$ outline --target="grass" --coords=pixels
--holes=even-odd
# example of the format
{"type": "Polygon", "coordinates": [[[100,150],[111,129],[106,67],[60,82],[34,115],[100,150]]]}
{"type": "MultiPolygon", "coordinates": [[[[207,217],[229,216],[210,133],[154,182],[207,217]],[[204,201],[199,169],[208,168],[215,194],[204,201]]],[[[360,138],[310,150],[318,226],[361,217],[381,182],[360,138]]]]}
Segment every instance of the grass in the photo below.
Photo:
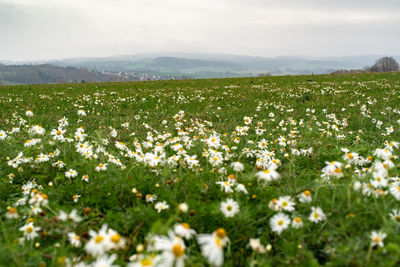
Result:
{"type": "Polygon", "coordinates": [[[105,223],[120,235],[122,241],[116,242],[113,248],[98,247],[107,255],[116,254],[115,264],[125,266],[130,260],[143,266],[145,256],[155,261],[168,255],[181,255],[171,248],[177,244],[184,246],[185,264],[189,266],[203,266],[211,262],[201,254],[202,247],[197,237],[182,242],[170,236],[168,249],[152,248],[151,235],[157,244],[177,224],[185,222],[199,234],[211,233],[223,227],[229,239],[223,250],[216,246],[213,253],[223,253],[224,266],[271,266],[282,265],[305,266],[367,266],[371,265],[394,266],[399,264],[400,250],[399,224],[390,214],[400,206],[395,193],[399,171],[397,148],[389,145],[390,141],[399,141],[400,73],[375,74],[265,77],[248,78],[61,85],[6,86],[0,87],[0,128],[7,137],[0,141],[0,262],[7,262],[12,266],[67,266],[68,261],[93,264],[100,258],[88,249],[88,244],[94,240],[93,231],[97,233],[105,223]],[[272,218],[281,212],[291,219],[300,217],[304,226],[296,229],[291,225],[279,232],[271,225],[272,218]],[[248,193],[236,191],[236,185],[232,185],[233,193],[226,193],[217,182],[227,181],[232,173],[236,184],[243,184],[248,193]],[[239,206],[239,212],[227,218],[219,207],[228,199],[233,199],[239,206]],[[295,204],[293,211],[272,207],[275,200],[287,195],[295,204]],[[281,178],[265,182],[256,177],[267,168],[276,170],[281,178]],[[326,162],[340,162],[339,171],[329,173],[331,177],[321,177],[326,162]],[[30,222],[40,229],[32,240],[19,229],[30,222]],[[310,218],[312,207],[320,207],[327,218],[315,223],[310,218]],[[82,221],[63,221],[59,211],[71,212],[74,208],[82,221]],[[387,234],[382,246],[377,246],[370,237],[373,230],[387,234]],[[394,148],[389,154],[390,162],[375,154],[376,148],[394,148]],[[359,155],[360,164],[343,158],[348,152],[343,152],[343,148],[359,155]],[[79,236],[82,246],[74,247],[67,236],[72,232],[79,236]],[[307,190],[311,195],[311,203],[301,203],[298,197],[307,190]],[[83,142],[93,150],[86,156],[76,148],[83,142]],[[8,163],[22,152],[24,161],[13,167],[8,163]],[[158,212],[154,205],[165,200],[169,208],[158,212]],[[45,129],[44,135],[32,133],[33,125],[39,125],[45,129]],[[244,171],[235,171],[230,164],[238,161],[243,164],[244,171]],[[48,205],[33,200],[41,194],[48,197],[48,205]],[[20,188],[34,181],[34,185],[25,196],[20,188]],[[184,155],[195,156],[199,163],[191,165],[184,155]],[[26,140],[42,139],[35,146],[25,146],[26,140]],[[262,244],[255,248],[249,246],[250,239],[257,239],[262,244]],[[65,173],[72,168],[79,174],[69,179],[65,173]],[[10,219],[11,207],[17,208],[18,218],[10,219]],[[387,185],[377,184],[377,174],[387,181],[387,185]],[[148,194],[158,196],[154,202],[145,201],[148,194]],[[85,136],[76,137],[78,127],[83,127],[85,136]],[[63,132],[61,140],[54,140],[57,129],[63,132]],[[107,170],[96,172],[96,167],[106,163],[107,170]],[[222,163],[213,165],[213,157],[221,157],[222,163]],[[188,211],[179,209],[180,203],[187,203],[188,211]],[[128,151],[136,152],[137,158],[128,158],[128,151]],[[65,165],[60,168],[52,164],[61,160],[65,165]],[[61,118],[66,118],[69,125],[60,125],[61,118]],[[237,126],[250,128],[241,134],[237,126]],[[360,191],[353,188],[359,181],[362,185],[360,191]],[[26,204],[18,205],[20,198],[26,198],[26,204]],[[86,116],[79,115],[77,110],[85,110],[86,116]],[[33,117],[25,115],[28,109],[33,112],[33,117]],[[212,137],[220,142],[216,145],[211,141],[212,137]],[[182,145],[182,149],[174,149],[177,143],[182,145]],[[173,155],[181,157],[175,161],[171,160],[173,155]],[[244,117],[252,121],[247,126],[244,117]],[[382,169],[382,161],[389,167],[382,169]],[[88,182],[81,178],[88,174],[88,182]],[[122,148],[115,143],[124,142],[122,148]]]}

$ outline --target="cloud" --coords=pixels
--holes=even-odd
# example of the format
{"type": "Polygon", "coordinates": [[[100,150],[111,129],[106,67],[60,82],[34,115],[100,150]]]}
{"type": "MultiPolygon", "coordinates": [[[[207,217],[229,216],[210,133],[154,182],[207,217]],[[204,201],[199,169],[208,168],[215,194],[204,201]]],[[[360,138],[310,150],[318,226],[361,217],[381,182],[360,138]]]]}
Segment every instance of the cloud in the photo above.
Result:
{"type": "Polygon", "coordinates": [[[0,35],[2,39],[0,53],[0,59],[18,60],[60,58],[79,56],[101,56],[161,51],[206,52],[228,53],[270,56],[297,54],[310,55],[333,55],[399,53],[400,36],[394,35],[400,22],[400,1],[385,0],[379,1],[357,0],[353,1],[299,0],[285,0],[279,1],[265,0],[205,0],[199,1],[177,0],[117,0],[109,1],[71,0],[67,1],[49,0],[0,0],[0,35]]]}

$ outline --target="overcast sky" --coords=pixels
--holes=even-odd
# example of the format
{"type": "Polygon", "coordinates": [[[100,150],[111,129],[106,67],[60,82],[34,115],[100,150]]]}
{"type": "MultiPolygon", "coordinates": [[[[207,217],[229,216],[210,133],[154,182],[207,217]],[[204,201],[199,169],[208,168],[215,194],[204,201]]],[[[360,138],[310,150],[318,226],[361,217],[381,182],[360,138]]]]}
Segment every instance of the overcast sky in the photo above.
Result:
{"type": "Polygon", "coordinates": [[[400,55],[400,0],[200,0],[24,0],[0,0],[0,60],[35,60],[59,58],[132,54],[148,52],[192,52],[221,53],[262,56],[278,56],[297,55],[314,56],[377,55],[400,55]]]}

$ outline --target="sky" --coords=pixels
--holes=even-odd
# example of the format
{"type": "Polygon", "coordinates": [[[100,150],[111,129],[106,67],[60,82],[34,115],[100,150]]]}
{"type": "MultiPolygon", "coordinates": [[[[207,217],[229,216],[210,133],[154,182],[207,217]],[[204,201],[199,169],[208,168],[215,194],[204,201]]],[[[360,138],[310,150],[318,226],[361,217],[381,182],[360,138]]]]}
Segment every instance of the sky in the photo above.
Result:
{"type": "Polygon", "coordinates": [[[0,60],[24,61],[29,60],[44,60],[77,57],[100,57],[116,55],[129,55],[143,53],[172,52],[207,53],[217,53],[271,57],[296,55],[318,57],[357,55],[400,55],[400,0],[226,0],[50,0],[0,0],[0,60]]]}

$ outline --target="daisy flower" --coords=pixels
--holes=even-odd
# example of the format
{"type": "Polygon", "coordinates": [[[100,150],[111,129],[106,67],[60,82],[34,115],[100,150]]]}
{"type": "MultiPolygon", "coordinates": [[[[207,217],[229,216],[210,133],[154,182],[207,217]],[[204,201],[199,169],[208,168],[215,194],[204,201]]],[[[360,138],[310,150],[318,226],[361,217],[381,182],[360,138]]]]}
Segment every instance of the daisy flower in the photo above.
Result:
{"type": "Polygon", "coordinates": [[[312,222],[316,223],[320,222],[324,220],[326,220],[326,216],[322,209],[318,207],[311,207],[312,211],[309,217],[309,220],[312,222]]]}
{"type": "Polygon", "coordinates": [[[107,170],[107,163],[103,164],[104,163],[101,163],[94,169],[98,172],[107,170]]]}
{"type": "Polygon", "coordinates": [[[244,169],[244,165],[240,162],[237,161],[237,162],[230,163],[232,164],[230,165],[235,172],[242,172],[244,169]]]}
{"type": "Polygon", "coordinates": [[[157,236],[153,238],[153,244],[150,248],[150,250],[160,251],[161,253],[160,258],[160,262],[161,266],[171,267],[175,266],[176,267],[184,267],[184,260],[186,257],[185,253],[186,247],[182,239],[178,236],[175,236],[170,230],[168,237],[164,236],[157,236]]]}
{"type": "Polygon", "coordinates": [[[233,184],[232,182],[228,181],[220,181],[215,183],[218,184],[221,186],[221,190],[222,190],[226,193],[232,193],[234,192],[232,188],[233,184]]]}
{"type": "Polygon", "coordinates": [[[166,210],[169,209],[169,206],[166,201],[164,201],[156,203],[154,207],[157,211],[159,214],[162,210],[166,210]]]}
{"type": "Polygon", "coordinates": [[[258,180],[262,180],[265,182],[270,182],[270,181],[278,179],[280,176],[280,175],[276,170],[276,169],[278,166],[274,164],[271,164],[269,167],[263,170],[256,173],[256,178],[257,176],[258,180]]]}
{"type": "Polygon", "coordinates": [[[6,216],[7,219],[14,219],[18,218],[18,212],[16,208],[12,207],[8,207],[7,209],[6,216]]]}
{"type": "Polygon", "coordinates": [[[155,195],[149,194],[148,193],[145,197],[147,203],[153,203],[157,198],[157,196],[155,195]]]}
{"type": "Polygon", "coordinates": [[[80,195],[73,195],[73,197],[72,197],[74,202],[77,203],[78,202],[80,197],[82,196],[80,195]]]}
{"type": "Polygon", "coordinates": [[[391,186],[389,189],[390,195],[391,193],[393,197],[397,199],[396,200],[400,201],[400,186],[398,185],[394,185],[395,186],[391,186]]]}
{"type": "Polygon", "coordinates": [[[225,217],[232,217],[239,212],[239,206],[237,202],[232,199],[227,199],[226,201],[221,203],[221,205],[220,210],[224,213],[225,217]]]}
{"type": "Polygon", "coordinates": [[[380,231],[379,232],[375,231],[372,231],[371,234],[372,246],[377,246],[382,247],[384,246],[383,241],[386,237],[387,235],[384,233],[380,231]]]}
{"type": "Polygon", "coordinates": [[[22,231],[27,240],[32,240],[36,237],[40,235],[36,232],[40,230],[40,228],[39,227],[35,227],[32,222],[29,223],[21,227],[19,230],[22,231]]]}
{"type": "Polygon", "coordinates": [[[76,247],[80,247],[82,243],[81,244],[81,240],[80,237],[73,232],[70,232],[66,235],[68,235],[68,238],[72,246],[76,247]]]}
{"type": "Polygon", "coordinates": [[[270,226],[272,231],[278,233],[276,234],[280,235],[282,231],[288,228],[290,224],[290,218],[285,214],[281,212],[280,212],[276,214],[270,219],[270,226]]]}
{"type": "Polygon", "coordinates": [[[69,171],[65,172],[65,176],[68,178],[73,178],[77,176],[78,174],[75,170],[71,169],[69,171]]]}
{"type": "Polygon", "coordinates": [[[299,217],[294,217],[292,221],[292,227],[297,229],[303,227],[303,222],[301,218],[299,217]]]}
{"type": "Polygon", "coordinates": [[[85,249],[87,253],[93,256],[98,256],[104,254],[106,250],[106,242],[108,242],[107,235],[107,226],[108,225],[104,224],[99,231],[100,232],[97,232],[93,230],[89,230],[89,236],[92,238],[85,244],[85,249]]]}
{"type": "Polygon", "coordinates": [[[389,214],[391,219],[396,222],[399,223],[400,223],[400,211],[399,209],[395,210],[397,209],[393,209],[392,211],[393,212],[389,214]]]}
{"type": "Polygon", "coordinates": [[[220,228],[211,234],[199,234],[197,237],[198,243],[200,244],[203,257],[205,257],[211,265],[220,266],[223,264],[224,258],[224,253],[223,249],[229,241],[229,237],[228,239],[225,229],[220,228]]]}
{"type": "Polygon", "coordinates": [[[295,210],[294,205],[295,207],[295,202],[291,200],[291,197],[289,196],[281,196],[283,197],[279,197],[278,201],[277,199],[277,204],[278,210],[283,210],[288,211],[290,212],[295,210]]]}
{"type": "Polygon", "coordinates": [[[186,223],[181,223],[179,224],[175,224],[174,228],[174,232],[179,236],[183,237],[188,240],[192,238],[196,233],[196,231],[190,228],[190,225],[186,223]]]}
{"type": "Polygon", "coordinates": [[[92,262],[90,266],[93,267],[119,267],[119,265],[114,265],[113,262],[117,259],[117,255],[116,254],[112,254],[111,256],[106,255],[102,255],[99,257],[93,262],[92,262]]]}
{"type": "Polygon", "coordinates": [[[305,190],[304,192],[298,195],[298,198],[301,203],[310,203],[312,201],[311,192],[309,190],[305,190]]]}

